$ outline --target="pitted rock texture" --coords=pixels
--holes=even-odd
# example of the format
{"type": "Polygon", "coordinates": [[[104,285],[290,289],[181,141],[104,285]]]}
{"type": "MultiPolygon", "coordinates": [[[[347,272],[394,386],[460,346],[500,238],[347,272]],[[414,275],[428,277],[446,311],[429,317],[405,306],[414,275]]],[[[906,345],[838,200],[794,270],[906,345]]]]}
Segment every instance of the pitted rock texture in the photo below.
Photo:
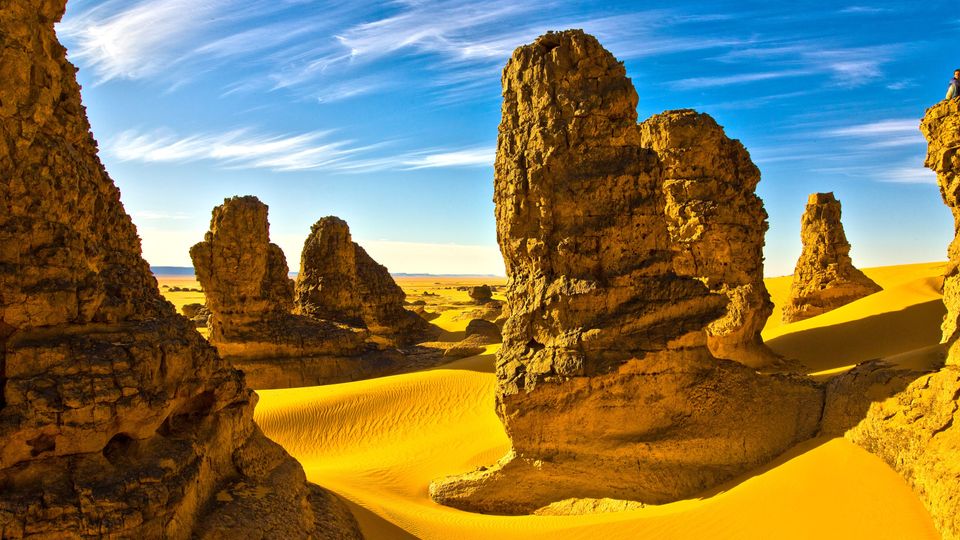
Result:
{"type": "Polygon", "coordinates": [[[485,304],[492,300],[492,290],[489,285],[480,285],[480,286],[469,287],[468,294],[473,301],[478,304],[485,304]]]}
{"type": "Polygon", "coordinates": [[[865,419],[845,434],[848,439],[881,457],[909,483],[925,505],[943,538],[947,540],[960,539],[960,400],[960,367],[952,365],[915,380],[902,391],[889,398],[871,405],[865,419]]]}
{"type": "Polygon", "coordinates": [[[942,341],[947,347],[946,366],[935,372],[916,379],[901,391],[884,400],[876,400],[870,405],[865,418],[845,434],[847,438],[881,457],[911,485],[928,510],[943,538],[950,540],[960,539],[960,354],[958,350],[958,319],[960,311],[960,183],[958,179],[960,167],[960,101],[948,100],[928,108],[919,128],[929,143],[925,165],[936,173],[942,197],[954,216],[955,236],[948,249],[948,264],[944,275],[943,298],[947,311],[942,326],[942,341]]]}
{"type": "Polygon", "coordinates": [[[241,373],[228,366],[161,295],[142,256],[136,230],[120,203],[119,192],[99,161],[74,72],[53,30],[65,8],[65,0],[6,0],[0,10],[0,538],[93,538],[360,537],[355,521],[337,500],[306,482],[303,470],[284,450],[264,437],[251,418],[257,397],[246,385],[241,373]]]}
{"type": "Polygon", "coordinates": [[[943,296],[947,311],[942,327],[942,342],[949,345],[947,364],[960,365],[960,299],[960,101],[954,99],[943,101],[928,109],[920,125],[920,129],[928,142],[928,147],[925,165],[937,175],[938,183],[944,203],[949,207],[954,219],[954,231],[955,235],[948,248],[948,264],[944,275],[943,296]]]}
{"type": "Polygon", "coordinates": [[[841,205],[832,193],[815,193],[810,195],[801,222],[801,236],[803,248],[795,269],[789,298],[783,310],[783,322],[794,322],[822,314],[879,291],[881,287],[853,266],[849,253],[851,248],[846,238],[841,221],[841,205]]]}
{"type": "Polygon", "coordinates": [[[210,311],[210,341],[221,354],[232,361],[284,358],[355,356],[365,352],[368,333],[364,328],[308,317],[292,315],[294,283],[288,276],[288,268],[282,249],[269,241],[268,207],[254,196],[229,198],[213,210],[210,228],[203,241],[193,246],[190,251],[197,277],[205,292],[207,307],[210,311]]]}
{"type": "Polygon", "coordinates": [[[760,172],[741,143],[726,136],[723,130],[710,116],[690,110],[678,110],[655,115],[640,125],[643,146],[656,151],[662,162],[665,210],[671,239],[680,250],[680,255],[673,259],[677,274],[699,278],[712,292],[727,296],[726,314],[708,325],[708,347],[714,356],[760,367],[776,359],[776,355],[763,344],[760,333],[774,308],[763,281],[763,255],[764,237],[768,228],[767,214],[755,190],[760,180],[760,172]]]}
{"type": "Polygon", "coordinates": [[[296,283],[296,313],[320,319],[328,319],[366,328],[375,336],[385,338],[388,343],[406,344],[420,341],[431,334],[432,326],[420,317],[404,308],[405,293],[395,282],[386,268],[373,260],[361,246],[353,242],[347,223],[333,215],[321,219],[313,225],[302,252],[300,270],[296,283]]]}
{"type": "Polygon", "coordinates": [[[432,483],[431,494],[438,502],[469,510],[507,514],[528,513],[562,499],[610,497],[660,503],[690,496],[769,460],[816,431],[822,406],[822,388],[808,380],[785,375],[762,375],[740,363],[714,358],[708,348],[708,326],[727,315],[728,296],[706,285],[704,272],[683,272],[691,247],[671,237],[677,222],[666,209],[669,162],[643,141],[643,127],[637,125],[637,95],[621,64],[592,37],[578,30],[547,34],[514,52],[503,73],[503,103],[495,171],[495,200],[499,242],[509,278],[506,292],[508,317],[497,362],[497,407],[514,449],[494,467],[432,483]]]}

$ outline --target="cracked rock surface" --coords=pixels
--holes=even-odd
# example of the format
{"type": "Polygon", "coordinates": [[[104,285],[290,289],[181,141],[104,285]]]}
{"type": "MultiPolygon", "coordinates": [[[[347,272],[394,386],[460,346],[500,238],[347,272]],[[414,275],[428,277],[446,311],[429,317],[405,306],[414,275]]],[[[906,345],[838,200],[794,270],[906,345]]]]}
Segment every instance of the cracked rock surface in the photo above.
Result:
{"type": "Polygon", "coordinates": [[[81,100],[75,73],[53,31],[65,8],[65,0],[6,0],[0,10],[0,537],[79,538],[108,537],[173,538],[355,538],[360,535],[353,517],[335,497],[306,482],[302,468],[282,448],[265,438],[251,418],[257,398],[238,371],[228,366],[161,294],[141,254],[136,229],[120,203],[118,190],[102,167],[81,100]]]}

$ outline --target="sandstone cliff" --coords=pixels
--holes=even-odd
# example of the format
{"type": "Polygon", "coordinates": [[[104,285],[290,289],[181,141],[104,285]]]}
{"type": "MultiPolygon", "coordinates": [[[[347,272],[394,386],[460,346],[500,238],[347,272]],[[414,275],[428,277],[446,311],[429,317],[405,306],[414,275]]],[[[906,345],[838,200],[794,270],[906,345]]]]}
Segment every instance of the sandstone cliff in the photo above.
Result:
{"type": "Polygon", "coordinates": [[[936,173],[942,197],[954,216],[955,236],[948,249],[949,262],[944,277],[943,296],[947,311],[942,327],[942,342],[948,346],[946,365],[938,371],[921,377],[893,396],[870,404],[865,418],[846,434],[847,438],[880,456],[911,485],[930,512],[935,524],[946,540],[960,539],[960,367],[957,320],[960,315],[960,183],[960,100],[952,100],[939,103],[927,110],[920,127],[929,144],[925,165],[936,173]]]}
{"type": "Polygon", "coordinates": [[[795,269],[790,296],[783,310],[783,322],[794,322],[822,314],[881,290],[878,285],[853,266],[849,253],[851,247],[846,238],[841,221],[841,206],[832,193],[815,193],[810,195],[801,222],[801,236],[803,248],[795,269]]]}
{"type": "Polygon", "coordinates": [[[642,145],[655,151],[662,163],[664,200],[670,236],[681,254],[673,259],[677,274],[699,278],[712,292],[726,296],[728,301],[724,315],[707,326],[709,351],[718,358],[733,360],[757,367],[769,363],[777,357],[763,344],[760,333],[774,308],[763,281],[763,256],[764,236],[768,228],[767,215],[755,190],[760,178],[760,172],[741,143],[728,138],[721,127],[709,116],[689,109],[655,115],[641,124],[642,145]]]}
{"type": "Polygon", "coordinates": [[[328,215],[314,224],[303,248],[300,270],[296,281],[295,296],[296,312],[316,318],[332,320],[366,328],[376,337],[385,338],[387,343],[406,344],[421,341],[431,334],[432,326],[420,317],[404,308],[405,293],[395,282],[386,268],[373,260],[361,246],[353,242],[346,221],[328,215]]]}
{"type": "Polygon", "coordinates": [[[80,538],[105,537],[173,538],[300,537],[358,538],[356,522],[333,496],[306,482],[303,470],[284,450],[264,437],[252,420],[256,398],[239,372],[228,366],[158,292],[157,285],[141,255],[136,230],[120,203],[119,192],[97,158],[97,145],[90,133],[73,68],[55,37],[53,25],[62,16],[66,0],[6,0],[0,10],[0,306],[0,538],[80,538]]]}
{"type": "MultiPolygon", "coordinates": [[[[701,247],[697,241],[681,242],[687,214],[668,210],[668,180],[683,181],[687,157],[661,157],[653,147],[674,148],[668,133],[649,125],[658,138],[646,141],[636,118],[637,95],[621,64],[592,37],[579,31],[550,33],[515,51],[504,71],[502,116],[495,167],[495,197],[498,238],[510,281],[506,293],[509,317],[503,328],[503,344],[497,360],[497,408],[514,448],[497,466],[432,483],[431,494],[437,501],[461,508],[492,513],[526,513],[558,500],[576,497],[610,497],[660,503],[687,497],[764,462],[817,431],[823,391],[810,381],[781,375],[761,375],[739,363],[712,357],[708,348],[708,326],[728,315],[729,298],[719,280],[715,290],[709,280],[719,265],[689,263],[701,247]]],[[[729,175],[741,193],[749,191],[750,170],[729,175]]],[[[762,232],[763,213],[754,206],[750,222],[762,232]]],[[[720,224],[704,213],[705,232],[720,224]]],[[[694,174],[708,178],[727,164],[694,174]]],[[[697,207],[696,196],[673,204],[697,207]]],[[[724,156],[746,167],[745,155],[724,156]]],[[[744,270],[744,284],[752,283],[753,270],[744,270]]],[[[745,253],[763,243],[753,237],[745,253]]],[[[765,295],[759,294],[756,306],[764,310],[765,295]]],[[[736,144],[716,140],[737,152],[736,144]]],[[[730,278],[728,288],[742,285],[730,278]]]]}

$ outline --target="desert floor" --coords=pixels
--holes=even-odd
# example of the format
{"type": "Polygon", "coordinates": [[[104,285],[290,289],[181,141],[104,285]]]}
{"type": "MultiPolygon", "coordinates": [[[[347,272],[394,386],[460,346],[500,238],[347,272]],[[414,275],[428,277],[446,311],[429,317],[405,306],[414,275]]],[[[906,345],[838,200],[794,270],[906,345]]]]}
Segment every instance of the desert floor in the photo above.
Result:
{"type": "MultiPolygon", "coordinates": [[[[261,391],[255,417],[262,429],[301,462],[310,480],[334,491],[349,502],[368,538],[427,538],[465,540],[476,538],[862,538],[917,539],[938,537],[927,512],[905,482],[878,458],[843,439],[819,439],[801,444],[765,468],[750,473],[696,499],[626,511],[603,513],[616,505],[600,502],[595,513],[566,516],[488,516],[463,512],[435,504],[427,497],[430,480],[495,463],[509,448],[509,442],[494,411],[494,358],[497,346],[490,346],[484,355],[461,360],[427,371],[323,387],[261,391]]],[[[768,288],[777,307],[763,334],[769,345],[781,355],[802,361],[813,375],[825,378],[868,359],[883,358],[914,367],[930,366],[944,356],[939,344],[939,324],[945,311],[939,295],[943,262],[865,269],[885,290],[821,316],[789,325],[780,324],[780,307],[789,289],[790,277],[767,279],[768,288]]],[[[467,294],[456,287],[484,282],[496,286],[504,281],[487,278],[430,278],[398,278],[410,301],[425,300],[428,310],[442,313],[434,322],[448,331],[444,339],[457,340],[468,320],[467,294]]],[[[191,278],[160,278],[161,290],[176,305],[202,301],[202,292],[169,292],[169,287],[198,287],[191,278]]]]}

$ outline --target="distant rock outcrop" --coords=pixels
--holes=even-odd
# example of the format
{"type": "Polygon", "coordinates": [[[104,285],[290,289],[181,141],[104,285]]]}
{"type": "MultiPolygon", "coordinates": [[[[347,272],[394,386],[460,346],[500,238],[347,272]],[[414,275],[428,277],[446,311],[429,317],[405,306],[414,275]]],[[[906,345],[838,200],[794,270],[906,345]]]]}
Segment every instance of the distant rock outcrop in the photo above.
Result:
{"type": "Polygon", "coordinates": [[[482,305],[492,300],[492,290],[489,285],[481,285],[468,288],[468,294],[474,302],[482,305]]]}
{"type": "Polygon", "coordinates": [[[160,293],[141,252],[137,231],[120,203],[120,194],[101,164],[81,100],[75,73],[55,35],[54,26],[65,10],[65,0],[5,0],[0,11],[0,535],[4,538],[200,538],[275,537],[357,538],[361,535],[353,518],[336,497],[306,482],[302,467],[282,449],[265,437],[251,418],[258,397],[246,385],[241,373],[227,365],[160,293]]]}
{"type": "Polygon", "coordinates": [[[810,195],[801,223],[801,235],[803,249],[796,266],[789,299],[783,310],[783,320],[788,323],[805,319],[822,314],[879,291],[881,287],[853,266],[849,253],[851,247],[846,238],[841,221],[841,205],[832,193],[815,193],[810,195]]]}
{"type": "MultiPolygon", "coordinates": [[[[203,241],[193,246],[190,251],[197,277],[205,292],[207,308],[211,311],[209,340],[223,356],[243,367],[239,362],[269,358],[333,357],[356,356],[367,350],[366,341],[369,334],[364,328],[292,315],[294,288],[282,249],[269,241],[268,207],[254,196],[228,198],[213,210],[210,228],[203,241]]],[[[248,373],[256,380],[256,373],[248,373]]]]}
{"type": "Polygon", "coordinates": [[[320,319],[326,319],[367,328],[375,338],[383,338],[387,343],[406,344],[421,341],[432,333],[433,327],[422,318],[404,308],[405,293],[396,283],[386,268],[373,260],[361,246],[353,242],[346,222],[333,215],[321,219],[313,225],[302,250],[300,271],[296,280],[295,295],[296,313],[320,319]]]}
{"type": "Polygon", "coordinates": [[[194,326],[200,328],[204,328],[208,326],[210,314],[209,309],[203,304],[197,303],[183,305],[181,309],[182,314],[193,322],[194,326]]]}
{"type": "MultiPolygon", "coordinates": [[[[660,157],[637,123],[637,95],[621,64],[592,37],[578,30],[547,34],[514,52],[503,73],[504,96],[495,169],[495,196],[498,237],[509,280],[504,341],[497,360],[497,408],[514,449],[495,466],[432,483],[431,494],[436,501],[467,510],[505,514],[528,513],[556,501],[571,498],[615,498],[660,503],[690,496],[769,460],[817,431],[822,404],[822,388],[806,379],[785,375],[762,375],[740,363],[712,357],[708,348],[708,326],[728,315],[729,295],[708,283],[714,264],[691,265],[683,261],[701,247],[674,239],[682,234],[684,213],[668,211],[668,177],[680,182],[685,158],[660,157]]],[[[670,141],[660,126],[647,128],[670,141]]],[[[762,221],[762,213],[744,219],[762,221]]]]}
{"type": "Polygon", "coordinates": [[[699,278],[712,292],[727,296],[726,314],[708,325],[708,347],[714,356],[758,367],[776,360],[776,355],[763,344],[760,333],[774,308],[763,281],[763,255],[764,237],[768,228],[767,214],[755,190],[760,180],[760,172],[741,143],[727,137],[723,130],[710,116],[690,110],[678,110],[655,115],[641,124],[642,145],[656,152],[662,162],[665,210],[671,239],[680,250],[680,255],[673,259],[677,274],[699,278]]]}
{"type": "Polygon", "coordinates": [[[335,218],[324,218],[315,227],[305,246],[301,274],[296,286],[298,303],[294,302],[294,283],[288,276],[288,268],[282,249],[269,241],[267,206],[252,196],[230,198],[214,209],[209,233],[190,250],[196,274],[205,291],[210,317],[210,341],[222,355],[244,371],[249,384],[257,389],[308,386],[371,378],[436,365],[443,358],[441,349],[407,347],[411,342],[428,335],[435,328],[415,313],[403,309],[404,294],[385,270],[350,240],[345,224],[335,218]]]}

